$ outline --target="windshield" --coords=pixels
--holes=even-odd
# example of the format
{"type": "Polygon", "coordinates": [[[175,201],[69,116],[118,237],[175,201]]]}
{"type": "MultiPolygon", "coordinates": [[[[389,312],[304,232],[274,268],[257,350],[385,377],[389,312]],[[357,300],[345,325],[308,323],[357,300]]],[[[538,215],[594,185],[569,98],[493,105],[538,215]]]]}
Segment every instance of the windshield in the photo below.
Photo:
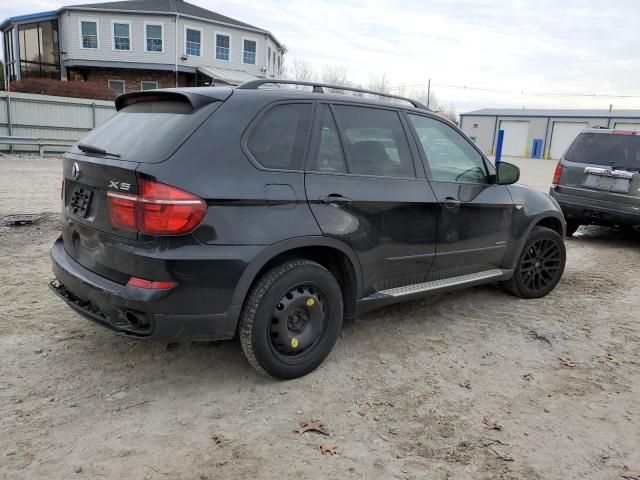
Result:
{"type": "Polygon", "coordinates": [[[605,134],[593,133],[583,133],[578,136],[565,155],[565,159],[570,161],[609,166],[619,168],[640,170],[640,136],[636,135],[605,134]]]}
{"type": "MultiPolygon", "coordinates": [[[[208,105],[194,111],[189,103],[177,101],[156,101],[136,103],[124,108],[102,125],[93,130],[81,140],[80,144],[104,150],[110,154],[119,155],[122,159],[146,163],[152,163],[164,161],[171,156],[211,113],[216,108],[208,105]]],[[[217,106],[221,102],[215,102],[211,105],[217,106]]]]}

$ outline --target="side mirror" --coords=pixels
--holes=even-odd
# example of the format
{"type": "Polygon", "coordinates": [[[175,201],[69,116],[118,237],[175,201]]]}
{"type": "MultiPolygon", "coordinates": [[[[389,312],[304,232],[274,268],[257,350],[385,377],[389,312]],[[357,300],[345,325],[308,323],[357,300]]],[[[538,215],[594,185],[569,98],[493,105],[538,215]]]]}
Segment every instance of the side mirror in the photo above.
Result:
{"type": "Polygon", "coordinates": [[[520,169],[516,166],[512,164],[505,162],[498,162],[496,168],[497,184],[502,185],[508,185],[516,183],[520,177],[520,169]]]}

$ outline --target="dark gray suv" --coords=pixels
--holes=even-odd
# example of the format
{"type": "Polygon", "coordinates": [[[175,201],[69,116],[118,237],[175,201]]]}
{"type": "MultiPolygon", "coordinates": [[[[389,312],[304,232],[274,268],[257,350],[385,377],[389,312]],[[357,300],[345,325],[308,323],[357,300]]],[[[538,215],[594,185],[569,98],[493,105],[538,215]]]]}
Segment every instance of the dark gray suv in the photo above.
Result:
{"type": "Polygon", "coordinates": [[[631,226],[640,225],[640,131],[588,128],[580,133],[559,162],[555,172],[550,194],[560,205],[567,221],[567,234],[571,235],[582,225],[589,224],[631,226]]]}

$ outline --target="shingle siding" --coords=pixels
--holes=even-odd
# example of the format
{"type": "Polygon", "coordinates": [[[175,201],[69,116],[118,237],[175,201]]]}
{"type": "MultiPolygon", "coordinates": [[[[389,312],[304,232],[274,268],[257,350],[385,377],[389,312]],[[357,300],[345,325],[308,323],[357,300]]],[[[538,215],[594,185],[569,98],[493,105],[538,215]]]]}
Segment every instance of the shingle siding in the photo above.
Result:
{"type": "Polygon", "coordinates": [[[159,15],[127,14],[119,14],[100,12],[73,11],[62,13],[60,22],[64,24],[67,35],[67,55],[63,56],[63,60],[93,60],[123,62],[133,62],[155,64],[175,64],[175,17],[159,15]],[[163,23],[163,53],[145,52],[145,22],[163,23]],[[112,22],[120,21],[131,22],[131,51],[113,50],[112,22]],[[81,48],[81,41],[80,24],[81,20],[96,20],[98,24],[99,49],[87,49],[81,48]]]}
{"type": "MultiPolygon", "coordinates": [[[[70,10],[60,15],[62,51],[67,53],[61,58],[64,60],[85,60],[142,63],[171,65],[175,64],[176,17],[164,15],[96,12],[70,10]],[[164,27],[164,49],[162,53],[145,52],[145,23],[162,23],[164,27]],[[113,50],[112,22],[120,21],[131,23],[131,51],[113,50]],[[80,24],[81,20],[96,20],[98,23],[99,49],[87,49],[81,48],[80,24]]],[[[277,75],[272,60],[269,71],[263,73],[262,68],[267,66],[266,54],[268,46],[272,52],[278,48],[269,35],[232,27],[226,27],[182,17],[178,18],[177,40],[178,44],[177,55],[178,65],[187,67],[212,66],[243,70],[256,76],[277,75]],[[196,28],[202,30],[201,49],[201,57],[189,56],[186,61],[181,58],[185,53],[185,26],[196,28]],[[218,33],[230,35],[230,61],[216,60],[215,55],[215,36],[218,33]],[[242,63],[244,39],[256,40],[257,45],[255,66],[242,63]]]]}

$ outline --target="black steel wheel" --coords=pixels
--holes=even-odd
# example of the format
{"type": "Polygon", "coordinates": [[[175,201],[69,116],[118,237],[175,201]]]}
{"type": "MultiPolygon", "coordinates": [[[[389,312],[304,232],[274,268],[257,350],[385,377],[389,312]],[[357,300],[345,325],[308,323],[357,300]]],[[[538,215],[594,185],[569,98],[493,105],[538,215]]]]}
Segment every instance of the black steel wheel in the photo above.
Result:
{"type": "Polygon", "coordinates": [[[288,362],[300,358],[317,344],[326,330],[327,324],[324,303],[326,295],[317,284],[302,284],[289,289],[279,300],[271,312],[270,333],[271,344],[277,354],[283,356],[283,361],[288,362]]]}
{"type": "Polygon", "coordinates": [[[524,247],[512,278],[505,283],[505,288],[512,294],[525,298],[539,298],[548,294],[558,283],[564,270],[566,259],[566,251],[562,237],[556,231],[543,227],[535,227],[524,247]]]}
{"type": "Polygon", "coordinates": [[[330,352],[341,330],[343,309],[341,288],[333,275],[321,265],[305,259],[300,259],[287,262],[275,267],[258,279],[251,289],[242,309],[239,330],[239,334],[244,353],[248,360],[257,370],[272,376],[285,379],[295,378],[307,374],[318,366],[330,352]]]}

